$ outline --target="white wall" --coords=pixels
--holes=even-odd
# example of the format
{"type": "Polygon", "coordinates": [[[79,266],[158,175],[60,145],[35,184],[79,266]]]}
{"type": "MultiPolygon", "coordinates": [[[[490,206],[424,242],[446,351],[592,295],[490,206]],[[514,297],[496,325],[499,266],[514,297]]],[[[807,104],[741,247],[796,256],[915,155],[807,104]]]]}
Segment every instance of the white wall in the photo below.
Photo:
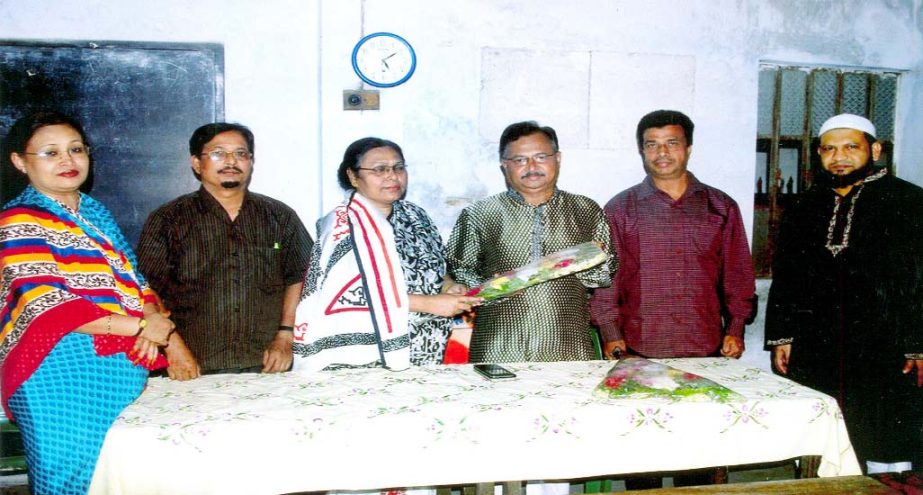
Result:
{"type": "MultiPolygon", "coordinates": [[[[923,184],[923,141],[900,138],[915,135],[923,126],[923,118],[911,110],[920,104],[919,70],[923,61],[923,44],[919,1],[761,1],[753,0],[633,1],[585,0],[572,1],[492,1],[436,2],[424,0],[343,0],[324,2],[322,9],[323,172],[331,176],[347,143],[366,134],[396,139],[402,145],[411,168],[409,198],[425,206],[447,232],[459,210],[471,200],[503,189],[495,147],[504,126],[520,119],[534,119],[557,128],[564,156],[560,187],[587,195],[602,203],[644,176],[633,138],[637,121],[646,111],[674,107],[688,113],[698,125],[690,168],[701,180],[722,189],[738,200],[751,232],[758,65],[760,61],[880,67],[907,71],[901,84],[896,159],[898,174],[923,184]],[[380,112],[343,112],[340,91],[362,87],[347,61],[357,38],[375,31],[396,31],[415,46],[420,61],[415,76],[401,87],[382,90],[380,112]]],[[[332,178],[324,182],[324,209],[329,208],[341,198],[332,178]]]]}
{"type": "Polygon", "coordinates": [[[920,0],[470,0],[452,2],[429,0],[83,0],[0,0],[0,36],[9,39],[125,40],[222,43],[225,47],[227,119],[252,126],[260,148],[253,189],[284,200],[297,210],[312,232],[315,219],[342,198],[334,173],[348,142],[372,134],[401,143],[411,168],[409,198],[425,206],[447,234],[459,210],[470,201],[502,190],[495,145],[504,126],[519,119],[536,119],[559,130],[564,159],[560,186],[602,201],[642,179],[642,167],[632,139],[636,123],[645,112],[663,107],[685,110],[697,124],[690,168],[701,179],[737,198],[751,232],[758,66],[760,61],[876,67],[905,71],[900,88],[895,159],[898,175],[923,185],[923,111],[923,81],[923,13],[920,0]],[[407,38],[418,52],[417,72],[405,85],[381,91],[381,111],[342,111],[342,90],[363,88],[352,69],[349,54],[361,35],[388,30],[407,38]]]}

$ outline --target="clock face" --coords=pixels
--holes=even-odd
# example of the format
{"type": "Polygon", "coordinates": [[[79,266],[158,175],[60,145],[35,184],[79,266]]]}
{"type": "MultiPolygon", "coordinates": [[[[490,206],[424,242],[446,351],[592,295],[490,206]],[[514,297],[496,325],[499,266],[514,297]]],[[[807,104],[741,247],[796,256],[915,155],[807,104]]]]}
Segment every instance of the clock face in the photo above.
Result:
{"type": "Polygon", "coordinates": [[[399,36],[389,33],[374,33],[363,38],[358,42],[353,51],[352,58],[353,67],[358,76],[368,84],[378,87],[392,87],[401,84],[409,79],[415,70],[416,62],[415,52],[409,43],[399,36]]]}

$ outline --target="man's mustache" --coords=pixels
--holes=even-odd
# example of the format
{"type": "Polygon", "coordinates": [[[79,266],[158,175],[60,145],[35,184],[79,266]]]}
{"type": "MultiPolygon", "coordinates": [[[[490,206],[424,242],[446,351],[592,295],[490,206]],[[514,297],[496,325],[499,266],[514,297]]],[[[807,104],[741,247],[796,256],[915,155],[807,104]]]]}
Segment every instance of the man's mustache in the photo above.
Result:
{"type": "Polygon", "coordinates": [[[531,177],[545,177],[546,173],[537,170],[533,170],[526,173],[521,176],[521,179],[525,179],[531,177]]]}
{"type": "Polygon", "coordinates": [[[218,171],[220,172],[218,173],[222,173],[226,171],[231,170],[239,173],[243,173],[242,169],[236,166],[227,166],[229,167],[225,167],[218,171]]]}

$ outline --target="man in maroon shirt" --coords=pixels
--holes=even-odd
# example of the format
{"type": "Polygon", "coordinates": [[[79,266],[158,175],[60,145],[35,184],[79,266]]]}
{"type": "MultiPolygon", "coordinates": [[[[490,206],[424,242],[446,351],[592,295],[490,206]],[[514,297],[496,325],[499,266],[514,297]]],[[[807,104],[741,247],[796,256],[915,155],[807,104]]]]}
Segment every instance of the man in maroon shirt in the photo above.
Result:
{"type": "MultiPolygon", "coordinates": [[[[739,358],[744,351],[743,328],[754,307],[755,282],[749,249],[739,209],[735,201],[721,191],[701,183],[686,168],[692,149],[694,123],[685,115],[673,110],[658,110],[645,115],[638,124],[636,137],[647,175],[641,183],[616,195],[604,208],[610,226],[611,244],[620,262],[619,270],[613,275],[611,288],[596,288],[590,302],[591,319],[602,332],[604,357],[613,358],[618,352],[657,358],[717,356],[739,358]]],[[[717,473],[712,469],[674,475],[674,486],[686,486],[712,483],[717,473]]],[[[625,479],[626,488],[634,490],[663,486],[661,477],[631,476],[625,479]]]]}
{"type": "Polygon", "coordinates": [[[605,357],[611,358],[617,351],[656,358],[717,356],[740,357],[744,350],[743,328],[754,307],[755,284],[749,248],[739,209],[735,201],[721,191],[700,182],[686,168],[692,149],[694,123],[685,115],[673,110],[658,110],[643,117],[637,126],[637,139],[647,176],[641,183],[622,192],[609,201],[604,209],[610,224],[612,245],[621,263],[610,288],[596,289],[590,304],[593,321],[601,329],[605,357]]]}

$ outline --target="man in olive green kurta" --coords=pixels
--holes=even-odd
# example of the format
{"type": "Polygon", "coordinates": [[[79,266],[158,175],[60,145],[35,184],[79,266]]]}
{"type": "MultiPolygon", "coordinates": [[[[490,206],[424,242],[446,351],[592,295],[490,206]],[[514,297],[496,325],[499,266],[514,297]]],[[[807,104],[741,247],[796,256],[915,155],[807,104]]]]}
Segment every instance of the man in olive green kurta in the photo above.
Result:
{"type": "MultiPolygon", "coordinates": [[[[463,210],[452,232],[447,249],[447,261],[455,280],[470,287],[477,286],[496,274],[520,267],[546,255],[585,242],[596,241],[609,253],[609,227],[603,212],[596,202],[586,197],[558,190],[556,186],[561,159],[555,131],[532,122],[511,124],[502,134],[500,144],[500,161],[508,186],[508,191],[480,200],[463,210]]],[[[478,308],[470,348],[470,362],[557,361],[595,359],[595,353],[590,332],[588,305],[589,289],[608,285],[618,262],[611,256],[606,262],[591,269],[531,287],[510,298],[478,308]]]]}

